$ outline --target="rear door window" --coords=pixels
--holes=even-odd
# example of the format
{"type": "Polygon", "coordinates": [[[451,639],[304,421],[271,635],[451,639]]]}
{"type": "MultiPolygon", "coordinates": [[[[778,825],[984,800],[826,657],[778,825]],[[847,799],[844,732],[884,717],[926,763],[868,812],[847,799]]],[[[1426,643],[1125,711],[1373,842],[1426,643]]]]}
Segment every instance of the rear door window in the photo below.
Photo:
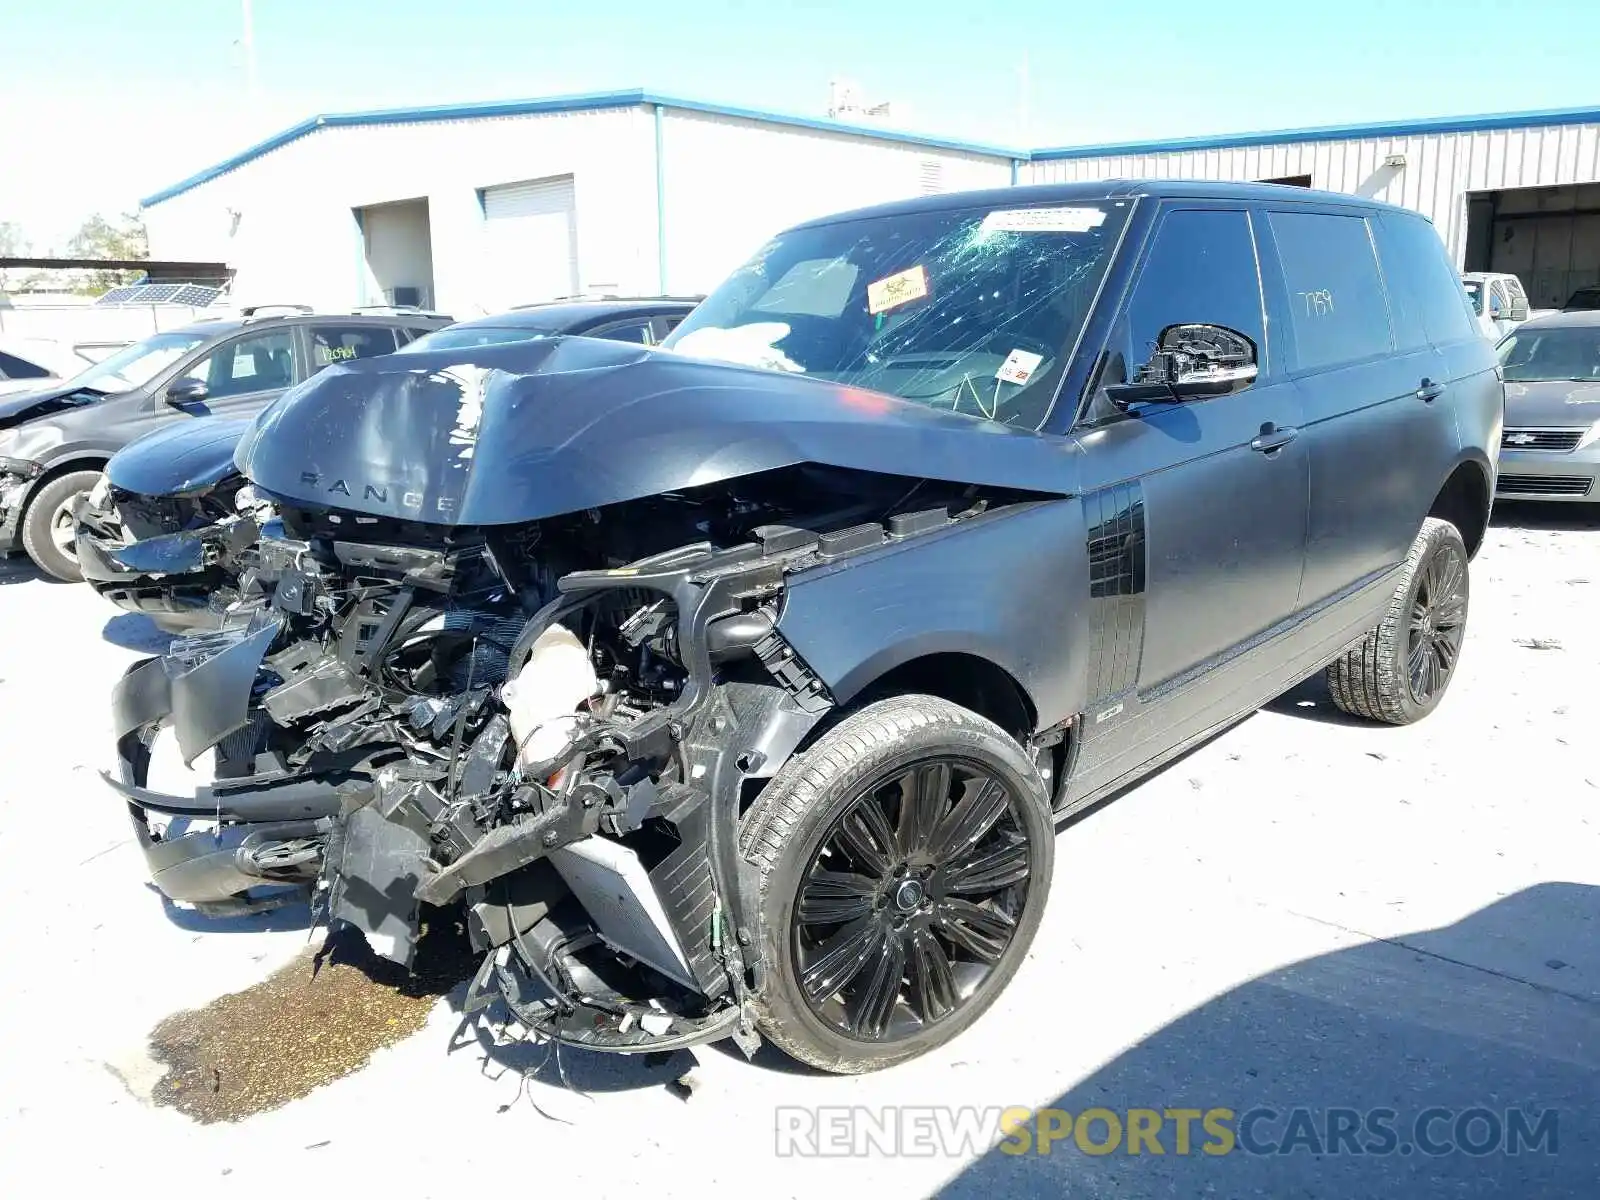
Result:
{"type": "Polygon", "coordinates": [[[1362,216],[1278,210],[1267,215],[1283,272],[1298,370],[1313,371],[1365,360],[1390,352],[1394,345],[1387,299],[1366,218],[1362,216]]]}
{"type": "Polygon", "coordinates": [[[392,352],[398,347],[394,328],[374,325],[316,325],[309,329],[311,344],[311,371],[315,373],[334,363],[384,355],[392,352]]]}
{"type": "Polygon", "coordinates": [[[585,336],[609,340],[613,340],[652,345],[656,344],[655,332],[650,318],[633,318],[596,327],[585,336]]]}

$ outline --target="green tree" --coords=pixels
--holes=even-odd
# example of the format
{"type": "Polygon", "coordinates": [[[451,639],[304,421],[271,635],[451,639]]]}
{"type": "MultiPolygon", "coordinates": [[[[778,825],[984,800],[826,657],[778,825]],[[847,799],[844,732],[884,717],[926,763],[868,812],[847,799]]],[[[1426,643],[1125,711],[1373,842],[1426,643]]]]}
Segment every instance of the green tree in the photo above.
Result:
{"type": "MultiPolygon", "coordinates": [[[[118,260],[143,260],[149,257],[146,230],[136,214],[124,214],[116,225],[99,214],[95,214],[83,224],[67,245],[67,257],[118,260]]],[[[82,272],[71,290],[81,294],[98,295],[114,287],[131,282],[138,277],[137,273],[113,270],[99,271],[82,272]]]]}
{"type": "MultiPolygon", "coordinates": [[[[0,257],[25,257],[29,249],[29,244],[18,224],[8,221],[0,221],[0,257]]],[[[15,284],[18,272],[0,268],[0,291],[15,284]]]]}

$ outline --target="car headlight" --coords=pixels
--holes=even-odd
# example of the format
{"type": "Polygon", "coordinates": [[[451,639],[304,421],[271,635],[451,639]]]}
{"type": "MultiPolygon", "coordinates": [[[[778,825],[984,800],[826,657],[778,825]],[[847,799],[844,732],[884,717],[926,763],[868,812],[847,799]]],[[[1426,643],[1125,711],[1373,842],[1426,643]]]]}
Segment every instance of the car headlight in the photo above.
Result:
{"type": "Polygon", "coordinates": [[[109,507],[112,486],[108,475],[102,473],[97,481],[88,493],[86,503],[89,508],[97,510],[103,510],[109,507]]]}
{"type": "Polygon", "coordinates": [[[1574,449],[1582,449],[1600,440],[1600,421],[1597,421],[1586,431],[1574,449]]]}

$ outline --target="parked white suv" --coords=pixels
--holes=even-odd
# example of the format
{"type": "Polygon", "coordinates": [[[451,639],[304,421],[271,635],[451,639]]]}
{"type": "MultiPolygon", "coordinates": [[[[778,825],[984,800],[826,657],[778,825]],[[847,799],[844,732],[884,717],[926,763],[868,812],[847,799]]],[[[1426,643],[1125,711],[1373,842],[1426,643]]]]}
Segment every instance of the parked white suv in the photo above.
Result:
{"type": "Polygon", "coordinates": [[[1528,298],[1517,275],[1507,273],[1470,272],[1462,274],[1462,281],[1470,300],[1479,325],[1485,336],[1497,340],[1516,326],[1529,319],[1530,309],[1528,298]]]}

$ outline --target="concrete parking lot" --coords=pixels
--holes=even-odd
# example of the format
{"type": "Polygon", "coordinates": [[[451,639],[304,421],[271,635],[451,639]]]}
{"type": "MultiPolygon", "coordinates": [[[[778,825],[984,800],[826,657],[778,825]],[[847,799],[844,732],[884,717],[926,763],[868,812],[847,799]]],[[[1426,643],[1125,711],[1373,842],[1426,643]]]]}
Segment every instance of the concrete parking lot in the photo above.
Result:
{"type": "MultiPolygon", "coordinates": [[[[466,1033],[449,997],[436,1002],[423,1028],[308,1096],[240,1121],[202,1124],[150,1098],[157,1082],[146,1039],[162,1020],[258,982],[305,950],[309,934],[303,910],[220,923],[165,909],[148,887],[124,812],[95,774],[110,761],[106,693],[121,669],[162,641],[142,619],[119,615],[85,587],[49,585],[17,560],[0,567],[0,745],[5,803],[0,938],[0,1189],[83,1186],[225,1197],[299,1193],[442,1196],[505,1186],[536,1195],[579,1186],[599,1195],[1131,1196],[1591,1196],[1600,1171],[1595,1104],[1600,1088],[1600,519],[1565,510],[1503,509],[1473,570],[1469,635],[1459,675],[1440,710],[1411,729],[1378,728],[1343,719],[1309,683],[1061,834],[1051,905],[1029,961],[993,1011],[944,1052],[873,1077],[834,1078],[804,1073],[765,1051],[751,1065],[734,1050],[701,1050],[698,1089],[687,1099],[667,1085],[687,1064],[548,1054],[532,1047],[493,1049],[466,1033]],[[1179,1151],[1167,1127],[1162,1152],[1087,1154],[1066,1138],[1046,1154],[971,1147],[960,1153],[804,1154],[841,1107],[961,1108],[1269,1110],[1248,1146],[1220,1155],[1179,1151]],[[1407,1151],[1418,1114],[1441,1108],[1440,1138],[1471,1108],[1555,1112],[1555,1140],[1519,1154],[1407,1151]],[[1392,1152],[1357,1154],[1337,1145],[1291,1144],[1286,1125],[1296,1105],[1312,1111],[1392,1109],[1401,1135],[1392,1152]]],[[[311,1065],[329,1049],[301,1030],[292,1049],[311,1065]]]]}

